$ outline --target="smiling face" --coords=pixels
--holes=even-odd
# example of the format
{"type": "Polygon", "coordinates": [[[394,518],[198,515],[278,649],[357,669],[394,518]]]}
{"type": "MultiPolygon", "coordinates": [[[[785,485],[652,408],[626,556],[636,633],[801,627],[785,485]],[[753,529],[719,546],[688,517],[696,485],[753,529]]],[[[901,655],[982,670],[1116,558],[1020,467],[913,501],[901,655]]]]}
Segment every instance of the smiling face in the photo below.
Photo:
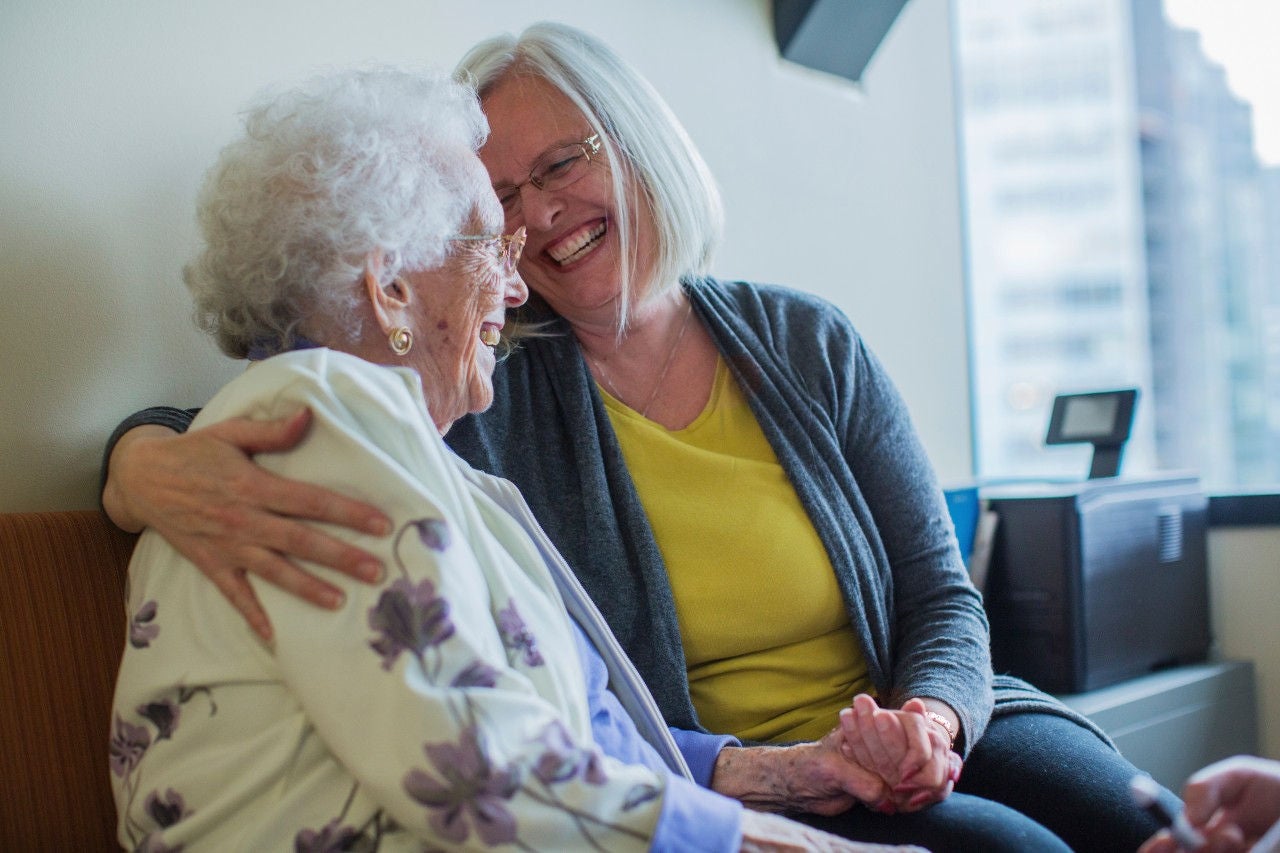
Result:
{"type": "MultiPolygon", "coordinates": [[[[546,192],[527,182],[531,169],[546,153],[561,146],[578,143],[592,134],[592,127],[568,98],[543,79],[516,73],[498,82],[481,101],[491,127],[490,137],[479,153],[494,186],[522,184],[519,210],[506,218],[507,232],[524,225],[529,237],[519,268],[523,278],[559,313],[572,322],[599,314],[603,308],[614,314],[621,292],[624,261],[616,227],[617,212],[610,170],[602,149],[587,167],[585,176],[565,188],[546,192]]],[[[629,213],[637,232],[630,249],[639,259],[652,257],[655,230],[646,206],[641,204],[629,213]]],[[[642,282],[650,264],[642,263],[634,275],[642,282]]]]}
{"type": "MultiPolygon", "coordinates": [[[[384,358],[384,363],[405,364],[418,370],[433,420],[442,433],[457,418],[489,408],[493,399],[492,372],[496,362],[497,333],[503,328],[505,309],[523,304],[528,292],[519,276],[505,271],[499,241],[471,240],[451,242],[451,254],[441,266],[430,270],[402,273],[390,288],[405,287],[399,319],[391,325],[406,325],[414,332],[414,347],[404,359],[384,358]]],[[[502,211],[476,156],[466,151],[465,185],[475,199],[462,233],[473,235],[502,234],[502,211]]],[[[381,350],[390,355],[383,341],[381,350]]]]}

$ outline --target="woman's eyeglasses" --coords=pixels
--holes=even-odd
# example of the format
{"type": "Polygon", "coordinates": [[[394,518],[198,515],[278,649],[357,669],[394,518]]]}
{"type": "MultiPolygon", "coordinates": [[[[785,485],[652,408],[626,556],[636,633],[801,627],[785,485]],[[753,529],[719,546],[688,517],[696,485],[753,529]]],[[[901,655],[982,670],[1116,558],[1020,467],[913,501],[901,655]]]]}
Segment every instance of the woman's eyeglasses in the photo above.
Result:
{"type": "Polygon", "coordinates": [[[553,191],[569,186],[584,176],[591,161],[600,152],[601,142],[599,134],[593,134],[583,141],[553,149],[545,153],[534,165],[525,181],[518,184],[497,185],[493,188],[508,218],[521,210],[521,189],[528,183],[543,191],[553,191]]]}
{"type": "Polygon", "coordinates": [[[501,269],[508,275],[514,274],[526,241],[526,228],[522,226],[510,235],[495,234],[491,235],[453,235],[449,239],[455,241],[462,241],[488,243],[496,249],[501,269]]]}

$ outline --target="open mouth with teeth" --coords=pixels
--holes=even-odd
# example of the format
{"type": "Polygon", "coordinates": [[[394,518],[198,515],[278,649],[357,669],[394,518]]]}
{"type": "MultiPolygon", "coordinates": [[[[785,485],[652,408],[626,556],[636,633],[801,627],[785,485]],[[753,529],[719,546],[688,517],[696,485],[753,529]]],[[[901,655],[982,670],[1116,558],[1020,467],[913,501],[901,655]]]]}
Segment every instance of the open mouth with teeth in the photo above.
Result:
{"type": "Polygon", "coordinates": [[[479,338],[482,344],[491,348],[496,348],[501,339],[501,332],[499,328],[491,324],[486,324],[481,327],[479,334],[479,338]]]}
{"type": "Polygon", "coordinates": [[[606,222],[602,219],[598,224],[588,229],[583,230],[569,239],[547,250],[547,254],[560,266],[569,265],[585,256],[601,242],[607,230],[606,222]]]}

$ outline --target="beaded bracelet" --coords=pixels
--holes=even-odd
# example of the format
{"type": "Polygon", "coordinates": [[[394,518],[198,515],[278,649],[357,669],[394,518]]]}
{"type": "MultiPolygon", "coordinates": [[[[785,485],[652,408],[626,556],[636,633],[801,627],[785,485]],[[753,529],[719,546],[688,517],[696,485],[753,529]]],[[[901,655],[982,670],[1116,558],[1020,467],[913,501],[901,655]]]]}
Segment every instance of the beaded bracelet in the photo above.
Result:
{"type": "Polygon", "coordinates": [[[931,721],[939,725],[946,733],[948,737],[948,744],[949,748],[953,748],[956,740],[957,734],[952,724],[942,715],[933,711],[925,711],[924,716],[931,721]]]}

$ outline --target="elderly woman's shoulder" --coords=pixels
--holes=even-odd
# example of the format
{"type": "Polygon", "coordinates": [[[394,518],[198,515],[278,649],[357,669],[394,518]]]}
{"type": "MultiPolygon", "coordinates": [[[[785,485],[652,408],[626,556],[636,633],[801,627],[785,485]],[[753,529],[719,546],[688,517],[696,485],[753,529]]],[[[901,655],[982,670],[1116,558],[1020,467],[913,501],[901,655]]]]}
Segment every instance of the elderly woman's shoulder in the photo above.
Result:
{"type": "Polygon", "coordinates": [[[245,412],[247,408],[259,409],[263,407],[274,409],[294,403],[313,403],[326,399],[346,405],[385,409],[390,412],[403,411],[406,405],[412,405],[420,394],[420,385],[412,371],[378,365],[353,355],[322,347],[315,347],[287,352],[250,365],[244,372],[221,389],[202,410],[200,420],[206,423],[245,412]]]}
{"type": "Polygon", "coordinates": [[[302,380],[321,380],[327,377],[348,376],[367,378],[376,382],[398,382],[395,378],[398,374],[412,375],[409,371],[377,364],[351,354],[324,346],[310,346],[282,353],[251,365],[244,376],[255,376],[262,380],[289,381],[290,377],[302,380]]]}

